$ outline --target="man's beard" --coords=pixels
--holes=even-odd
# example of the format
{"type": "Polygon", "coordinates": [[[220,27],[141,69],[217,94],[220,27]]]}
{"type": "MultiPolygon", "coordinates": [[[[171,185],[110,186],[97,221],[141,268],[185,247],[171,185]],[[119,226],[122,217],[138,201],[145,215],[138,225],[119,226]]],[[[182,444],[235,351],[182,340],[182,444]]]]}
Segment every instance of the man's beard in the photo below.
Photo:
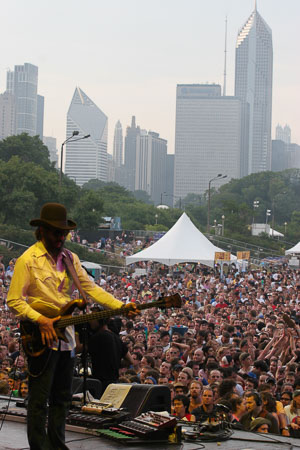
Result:
{"type": "Polygon", "coordinates": [[[65,241],[64,239],[56,240],[54,243],[46,236],[45,235],[43,240],[46,248],[49,253],[55,256],[57,256],[60,254],[64,247],[65,241]]]}

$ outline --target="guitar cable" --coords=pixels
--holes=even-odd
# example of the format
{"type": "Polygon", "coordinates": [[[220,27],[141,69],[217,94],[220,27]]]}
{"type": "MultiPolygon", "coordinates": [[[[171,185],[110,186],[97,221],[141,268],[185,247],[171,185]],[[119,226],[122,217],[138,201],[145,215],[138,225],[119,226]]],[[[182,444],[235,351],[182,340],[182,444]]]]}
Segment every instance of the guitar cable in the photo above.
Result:
{"type": "Polygon", "coordinates": [[[41,370],[41,371],[36,374],[34,374],[30,371],[29,364],[29,359],[27,360],[28,362],[28,375],[29,375],[33,378],[37,378],[44,373],[45,370],[50,360],[53,350],[54,349],[49,349],[49,354],[45,363],[45,364],[41,370]]]}

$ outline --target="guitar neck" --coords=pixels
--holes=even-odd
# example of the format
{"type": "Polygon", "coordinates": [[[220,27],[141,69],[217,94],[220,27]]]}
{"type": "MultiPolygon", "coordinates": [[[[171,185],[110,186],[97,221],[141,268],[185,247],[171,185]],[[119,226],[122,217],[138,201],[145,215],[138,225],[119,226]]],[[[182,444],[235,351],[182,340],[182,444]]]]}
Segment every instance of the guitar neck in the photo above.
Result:
{"type": "MultiPolygon", "coordinates": [[[[63,317],[55,323],[55,328],[64,328],[68,326],[86,323],[93,320],[98,320],[124,314],[126,312],[123,307],[117,309],[100,311],[87,314],[82,314],[77,316],[73,316],[64,318],[63,317]]],[[[136,305],[138,310],[142,310],[151,308],[156,307],[163,307],[165,303],[161,300],[160,300],[150,303],[136,305]]]]}

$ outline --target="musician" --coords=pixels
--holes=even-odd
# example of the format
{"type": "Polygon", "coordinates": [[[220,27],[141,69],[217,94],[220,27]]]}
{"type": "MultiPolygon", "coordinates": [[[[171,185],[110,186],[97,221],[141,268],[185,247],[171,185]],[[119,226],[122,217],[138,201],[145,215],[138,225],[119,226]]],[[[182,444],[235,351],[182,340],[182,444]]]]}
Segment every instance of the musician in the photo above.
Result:
{"type": "Polygon", "coordinates": [[[27,434],[31,450],[58,450],[67,449],[65,443],[65,419],[71,402],[71,389],[73,373],[75,340],[73,327],[68,327],[65,332],[69,342],[58,340],[54,325],[59,318],[60,309],[70,301],[70,297],[74,288],[73,281],[67,271],[63,259],[65,254],[69,254],[83,290],[96,301],[112,309],[123,307],[126,312],[132,311],[131,316],[136,313],[135,305],[129,304],[125,306],[118,300],[91,281],[85,271],[81,266],[77,255],[63,248],[66,237],[70,231],[76,228],[76,223],[67,218],[67,211],[63,205],[55,203],[47,203],[41,209],[40,218],[31,221],[30,225],[37,227],[36,232],[37,242],[26,251],[17,260],[7,299],[8,306],[18,317],[32,321],[38,325],[43,345],[47,347],[45,352],[39,356],[28,356],[29,382],[29,389],[27,419],[27,434]],[[46,431],[47,402],[49,403],[48,420],[48,426],[46,431]]]}

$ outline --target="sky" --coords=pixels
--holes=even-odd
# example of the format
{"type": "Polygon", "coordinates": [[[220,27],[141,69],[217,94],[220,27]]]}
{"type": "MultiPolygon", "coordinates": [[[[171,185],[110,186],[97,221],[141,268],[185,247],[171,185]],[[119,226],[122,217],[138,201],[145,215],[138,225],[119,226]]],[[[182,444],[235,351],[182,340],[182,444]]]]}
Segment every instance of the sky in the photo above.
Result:
{"type": "MultiPolygon", "coordinates": [[[[174,153],[176,92],[176,84],[193,83],[216,83],[223,84],[225,20],[227,15],[227,95],[234,95],[235,48],[237,33],[254,9],[254,0],[135,0],[9,0],[0,0],[1,14],[0,41],[0,93],[6,89],[6,69],[13,69],[15,65],[28,62],[39,66],[39,82],[38,93],[45,96],[44,135],[56,137],[58,148],[64,140],[66,132],[66,115],[76,86],[80,87],[108,117],[108,151],[112,153],[114,127],[117,121],[121,120],[124,136],[134,114],[140,128],[158,132],[161,137],[168,140],[168,153],[174,153]]],[[[257,0],[257,9],[272,30],[274,58],[273,75],[273,139],[277,123],[288,124],[292,131],[292,142],[300,143],[300,54],[299,50],[300,34],[300,0],[257,0]]]]}

